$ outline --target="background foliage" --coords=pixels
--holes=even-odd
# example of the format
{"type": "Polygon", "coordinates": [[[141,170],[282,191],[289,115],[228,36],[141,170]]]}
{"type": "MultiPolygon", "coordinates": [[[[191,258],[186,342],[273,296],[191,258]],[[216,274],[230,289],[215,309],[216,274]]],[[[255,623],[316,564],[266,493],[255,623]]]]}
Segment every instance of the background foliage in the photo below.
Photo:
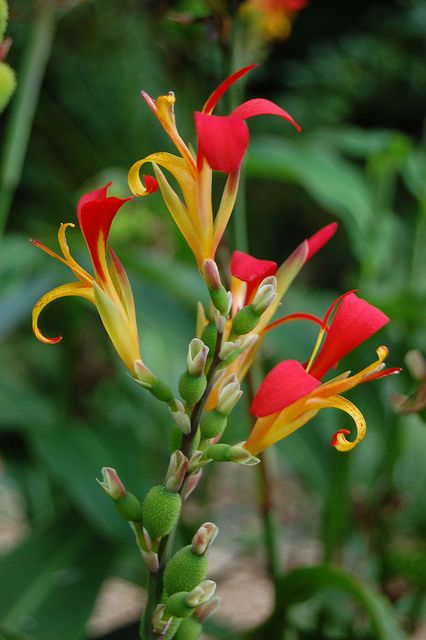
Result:
{"type": "MultiPolygon", "coordinates": [[[[139,97],[141,87],[156,95],[173,88],[177,95],[177,116],[184,139],[192,138],[192,115],[228,70],[229,56],[218,35],[223,25],[221,10],[236,9],[219,2],[110,0],[39,2],[13,1],[9,31],[14,43],[8,58],[22,84],[0,123],[3,148],[2,207],[12,193],[14,178],[19,180],[0,253],[0,434],[1,438],[0,527],[25,532],[24,539],[0,559],[0,576],[7,588],[0,601],[0,637],[42,640],[90,638],[86,626],[103,580],[112,574],[143,585],[144,571],[128,531],[94,481],[102,465],[123,469],[124,481],[140,496],[163,476],[169,417],[129,380],[109,346],[97,316],[84,303],[66,300],[52,306],[42,319],[47,332],[63,332],[64,342],[53,348],[36,342],[28,326],[31,309],[38,296],[63,281],[63,269],[28,243],[29,235],[53,247],[59,223],[74,220],[75,203],[80,194],[113,178],[115,194],[125,194],[128,166],[153,150],[169,150],[167,139],[139,97]],[[43,59],[47,64],[41,90],[24,95],[28,123],[35,108],[23,170],[10,175],[10,124],[29,65],[43,77],[43,59]],[[36,57],[37,32],[43,46],[36,57]],[[176,20],[176,12],[196,19],[176,20]]],[[[309,265],[285,300],[287,313],[299,309],[320,314],[341,291],[354,288],[393,318],[379,340],[391,346],[389,364],[402,364],[409,349],[426,353],[425,319],[426,157],[423,123],[426,83],[425,0],[379,0],[349,4],[326,0],[313,4],[297,16],[290,40],[273,45],[247,85],[247,96],[263,95],[285,106],[305,128],[299,137],[271,118],[251,124],[251,145],[246,164],[249,250],[256,256],[282,261],[301,240],[332,220],[340,221],[339,235],[309,265]]],[[[389,400],[394,393],[415,393],[418,385],[407,370],[400,377],[371,385],[351,395],[367,417],[369,430],[365,442],[350,455],[339,454],[328,445],[341,417],[329,412],[275,448],[274,498],[285,548],[283,562],[290,571],[277,581],[278,608],[256,632],[245,632],[245,638],[400,639],[416,633],[425,617],[426,562],[425,557],[426,505],[424,501],[426,430],[420,414],[398,415],[389,400]]],[[[192,259],[157,196],[129,204],[113,225],[111,242],[129,271],[137,301],[144,360],[175,387],[189,339],[193,336],[195,302],[204,296],[192,259]]],[[[210,472],[196,507],[185,516],[189,528],[214,515],[221,526],[222,545],[247,562],[260,551],[254,470],[243,470],[230,507],[219,480],[210,472]],[[254,525],[247,528],[231,526],[236,513],[254,525]]],[[[286,357],[306,358],[315,332],[305,325],[285,326],[268,336],[264,352],[266,367],[286,357]]],[[[368,363],[377,343],[373,340],[349,359],[355,371],[368,363]]],[[[242,409],[231,424],[235,441],[243,439],[250,426],[242,409]]],[[[237,638],[244,632],[229,630],[219,616],[210,629],[211,637],[237,638]]],[[[82,248],[77,233],[69,238],[77,255],[82,248]]],[[[224,257],[234,244],[231,232],[223,249],[224,257]]],[[[114,638],[135,637],[122,628],[114,638]]]]}

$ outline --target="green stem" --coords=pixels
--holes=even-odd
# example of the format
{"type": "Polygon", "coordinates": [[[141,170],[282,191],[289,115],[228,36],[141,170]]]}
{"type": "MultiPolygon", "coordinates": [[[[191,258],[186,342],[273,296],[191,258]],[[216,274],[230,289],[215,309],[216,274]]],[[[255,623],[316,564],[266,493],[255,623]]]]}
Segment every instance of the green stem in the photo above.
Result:
{"type": "Polygon", "coordinates": [[[266,555],[268,571],[271,576],[274,587],[275,596],[277,595],[278,581],[280,574],[280,557],[278,541],[279,537],[273,501],[274,491],[274,485],[273,476],[271,469],[270,459],[273,452],[270,448],[259,454],[260,462],[257,468],[258,472],[259,509],[262,520],[266,555]]]}
{"type": "Polygon", "coordinates": [[[21,176],[32,125],[37,104],[41,85],[45,72],[51,49],[53,39],[56,13],[54,0],[46,0],[37,3],[37,12],[33,22],[32,31],[29,38],[26,50],[22,69],[19,75],[18,89],[14,100],[11,105],[11,110],[5,134],[4,150],[0,172],[0,235],[4,233],[15,191],[19,183],[21,176]]]}

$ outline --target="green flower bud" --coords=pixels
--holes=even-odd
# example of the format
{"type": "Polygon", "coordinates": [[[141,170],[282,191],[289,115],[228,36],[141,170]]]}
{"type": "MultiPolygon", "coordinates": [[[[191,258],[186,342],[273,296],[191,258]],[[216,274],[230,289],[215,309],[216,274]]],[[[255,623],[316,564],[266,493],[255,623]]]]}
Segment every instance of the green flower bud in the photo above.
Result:
{"type": "Polygon", "coordinates": [[[228,444],[222,443],[218,443],[220,444],[215,444],[210,446],[205,450],[205,454],[208,458],[218,462],[228,461],[228,453],[231,446],[228,444]]]}
{"type": "Polygon", "coordinates": [[[167,593],[172,594],[183,591],[191,591],[196,587],[206,578],[208,567],[208,562],[205,555],[197,555],[193,553],[191,545],[184,547],[175,553],[167,564],[164,574],[164,585],[167,593]]]}
{"type": "Polygon", "coordinates": [[[228,293],[222,284],[219,289],[210,289],[209,292],[211,300],[216,309],[224,316],[228,315],[229,309],[229,298],[228,293]]]}
{"type": "Polygon", "coordinates": [[[259,321],[260,316],[251,304],[240,309],[237,313],[233,321],[232,332],[237,335],[243,335],[248,333],[255,328],[259,321]]]}
{"type": "Polygon", "coordinates": [[[9,15],[8,6],[6,0],[0,0],[0,43],[3,39],[3,37],[7,27],[8,21],[8,13],[9,15]]]}
{"type": "Polygon", "coordinates": [[[181,506],[181,498],[179,494],[169,490],[162,485],[157,485],[151,489],[145,497],[142,507],[143,524],[152,538],[161,538],[171,533],[177,522],[180,514],[181,506]]]}
{"type": "Polygon", "coordinates": [[[214,438],[222,434],[227,424],[227,417],[221,414],[217,410],[213,410],[213,411],[206,413],[203,417],[200,424],[201,434],[204,439],[209,439],[214,438]]]}
{"type": "Polygon", "coordinates": [[[201,338],[203,342],[209,349],[209,355],[211,358],[215,350],[217,339],[217,329],[215,323],[209,323],[204,327],[201,338]]]}
{"type": "Polygon", "coordinates": [[[152,383],[152,384],[149,390],[154,397],[160,400],[169,404],[174,402],[174,398],[173,393],[169,387],[163,382],[157,379],[152,383]]]}
{"type": "Polygon", "coordinates": [[[0,114],[8,103],[12,96],[16,86],[16,79],[15,72],[6,64],[0,61],[0,114]]]}
{"type": "Polygon", "coordinates": [[[126,493],[123,497],[118,498],[115,502],[116,509],[122,517],[129,521],[136,522],[142,520],[142,506],[140,502],[137,497],[130,493],[126,493]]]}
{"type": "Polygon", "coordinates": [[[195,617],[191,617],[182,621],[182,622],[175,636],[175,640],[198,640],[201,634],[202,630],[202,625],[195,617]]]}
{"type": "Polygon", "coordinates": [[[188,605],[187,600],[188,596],[190,592],[185,591],[181,592],[177,592],[173,594],[167,599],[166,606],[166,614],[174,617],[181,618],[185,618],[189,616],[194,611],[194,607],[188,605]]]}
{"type": "Polygon", "coordinates": [[[188,372],[184,372],[180,378],[179,383],[179,391],[183,399],[191,405],[195,405],[200,400],[203,395],[207,385],[207,380],[204,373],[199,376],[190,375],[188,372]]]}

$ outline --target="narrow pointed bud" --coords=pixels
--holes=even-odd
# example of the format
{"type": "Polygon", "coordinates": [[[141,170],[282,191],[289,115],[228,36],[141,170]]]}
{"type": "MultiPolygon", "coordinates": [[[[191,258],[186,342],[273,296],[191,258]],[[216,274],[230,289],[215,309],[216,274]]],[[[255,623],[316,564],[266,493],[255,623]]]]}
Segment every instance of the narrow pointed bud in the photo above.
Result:
{"type": "Polygon", "coordinates": [[[273,275],[264,279],[261,283],[256,293],[253,301],[252,306],[256,314],[260,315],[273,303],[277,296],[277,280],[273,275]]]}
{"type": "Polygon", "coordinates": [[[189,473],[195,472],[196,471],[202,466],[203,462],[203,455],[204,455],[202,451],[196,450],[192,455],[189,461],[189,470],[188,468],[189,473]]]}
{"type": "Polygon", "coordinates": [[[152,619],[152,626],[154,633],[164,637],[168,630],[172,622],[172,618],[166,615],[166,605],[162,604],[158,604],[155,608],[152,619]]]}
{"type": "Polygon", "coordinates": [[[209,290],[210,297],[215,308],[223,315],[229,315],[229,308],[228,293],[222,284],[218,268],[215,262],[211,259],[207,259],[203,261],[202,270],[203,276],[209,290]]]}
{"type": "Polygon", "coordinates": [[[103,479],[101,480],[96,479],[98,483],[111,499],[115,501],[125,496],[127,492],[124,486],[115,469],[108,467],[103,467],[101,471],[103,479]]]}
{"type": "Polygon", "coordinates": [[[188,476],[184,481],[181,493],[182,500],[187,500],[192,493],[196,488],[201,478],[203,473],[202,468],[198,471],[188,476]]]}
{"type": "Polygon", "coordinates": [[[241,340],[236,340],[235,342],[231,341],[225,341],[222,345],[219,354],[219,359],[223,361],[227,360],[230,356],[240,348],[241,344],[241,340]]]}
{"type": "Polygon", "coordinates": [[[235,445],[230,447],[227,454],[229,461],[249,466],[255,465],[260,462],[259,458],[254,456],[243,447],[239,445],[235,445]]]}
{"type": "Polygon", "coordinates": [[[134,361],[134,368],[136,379],[141,385],[148,389],[151,389],[153,384],[156,379],[152,372],[150,370],[143,362],[140,358],[134,361]]]}
{"type": "Polygon", "coordinates": [[[198,607],[195,612],[196,619],[201,623],[211,616],[219,609],[220,605],[220,599],[218,596],[214,596],[207,602],[198,607]]]}
{"type": "Polygon", "coordinates": [[[236,375],[234,374],[228,377],[222,382],[217,405],[216,410],[224,416],[228,416],[233,409],[243,393],[240,387],[240,384],[236,375]]]}
{"type": "Polygon", "coordinates": [[[197,607],[204,604],[210,600],[214,596],[216,589],[216,583],[211,580],[203,580],[195,589],[190,592],[186,598],[186,603],[191,607],[197,607]]]}
{"type": "Polygon", "coordinates": [[[150,573],[153,574],[157,573],[159,570],[159,558],[157,553],[152,551],[146,552],[142,550],[141,552],[145,563],[150,573]]]}
{"type": "Polygon", "coordinates": [[[186,412],[183,403],[178,400],[175,400],[175,404],[174,411],[171,407],[170,409],[172,417],[182,434],[186,435],[190,433],[191,429],[191,423],[189,415],[186,412]]]}
{"type": "Polygon", "coordinates": [[[209,352],[209,348],[198,338],[194,338],[189,345],[187,357],[187,370],[188,374],[195,376],[200,376],[203,372],[209,352]]]}
{"type": "Polygon", "coordinates": [[[222,315],[221,315],[219,311],[215,310],[214,319],[216,328],[218,333],[222,335],[224,332],[226,325],[226,317],[222,315]]]}
{"type": "Polygon", "coordinates": [[[195,534],[192,540],[191,546],[192,552],[196,555],[204,555],[208,549],[214,541],[218,534],[219,530],[215,524],[210,522],[206,522],[201,526],[195,534]]]}
{"type": "Polygon", "coordinates": [[[169,491],[178,492],[183,484],[188,468],[188,459],[181,451],[177,450],[172,454],[165,480],[165,486],[169,491]]]}

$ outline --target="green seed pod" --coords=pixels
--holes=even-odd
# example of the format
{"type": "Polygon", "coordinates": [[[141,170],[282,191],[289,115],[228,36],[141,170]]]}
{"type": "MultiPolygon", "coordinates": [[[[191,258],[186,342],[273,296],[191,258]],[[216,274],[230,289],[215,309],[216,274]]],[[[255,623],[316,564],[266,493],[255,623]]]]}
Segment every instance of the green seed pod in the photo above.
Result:
{"type": "Polygon", "coordinates": [[[205,555],[195,555],[190,544],[175,553],[167,564],[164,574],[164,583],[166,591],[171,594],[183,591],[191,591],[203,581],[206,577],[208,569],[208,562],[205,555]]]}
{"type": "Polygon", "coordinates": [[[201,634],[202,630],[202,625],[194,616],[182,621],[177,633],[175,636],[175,640],[198,640],[201,634]]]}
{"type": "Polygon", "coordinates": [[[239,310],[234,319],[232,327],[232,332],[238,335],[243,335],[248,333],[255,328],[259,321],[259,315],[255,311],[251,305],[248,305],[239,310]]]}
{"type": "Polygon", "coordinates": [[[186,603],[186,599],[189,593],[190,592],[185,591],[183,592],[177,592],[171,595],[168,599],[166,603],[166,613],[171,616],[179,618],[185,618],[189,616],[194,611],[194,607],[191,607],[186,603]]]}
{"type": "Polygon", "coordinates": [[[161,538],[171,533],[177,522],[179,517],[181,506],[181,498],[179,494],[168,490],[162,485],[157,485],[151,489],[145,497],[142,507],[143,524],[152,538],[161,538]]]}
{"type": "Polygon", "coordinates": [[[205,374],[198,376],[193,376],[186,372],[184,372],[180,378],[179,383],[179,391],[183,399],[191,405],[195,405],[200,400],[203,395],[207,385],[207,380],[205,374]]]}
{"type": "Polygon", "coordinates": [[[151,387],[149,390],[153,396],[162,401],[167,403],[171,403],[174,399],[173,393],[169,387],[163,382],[157,379],[153,382],[151,387]]]}
{"type": "Polygon", "coordinates": [[[6,64],[0,61],[0,113],[4,110],[12,96],[16,86],[16,79],[15,72],[6,64]]]}
{"type": "Polygon", "coordinates": [[[115,501],[115,505],[117,510],[123,518],[129,521],[138,521],[142,520],[142,506],[140,502],[137,497],[130,493],[126,493],[125,495],[119,498],[115,501]]]}
{"type": "Polygon", "coordinates": [[[215,350],[217,339],[217,329],[215,323],[208,323],[203,330],[201,338],[203,342],[209,349],[209,357],[211,358],[215,350]]]}
{"type": "Polygon", "coordinates": [[[8,13],[9,15],[8,6],[6,0],[0,0],[0,42],[2,41],[7,27],[8,21],[8,13]]]}
{"type": "Polygon", "coordinates": [[[209,292],[212,302],[215,307],[222,315],[226,315],[228,312],[229,303],[228,294],[225,288],[221,285],[218,289],[210,289],[209,292]]]}
{"type": "Polygon", "coordinates": [[[227,417],[221,414],[217,410],[213,410],[213,411],[206,413],[203,417],[200,424],[201,434],[204,439],[210,439],[218,436],[222,434],[227,424],[227,417]]]}

